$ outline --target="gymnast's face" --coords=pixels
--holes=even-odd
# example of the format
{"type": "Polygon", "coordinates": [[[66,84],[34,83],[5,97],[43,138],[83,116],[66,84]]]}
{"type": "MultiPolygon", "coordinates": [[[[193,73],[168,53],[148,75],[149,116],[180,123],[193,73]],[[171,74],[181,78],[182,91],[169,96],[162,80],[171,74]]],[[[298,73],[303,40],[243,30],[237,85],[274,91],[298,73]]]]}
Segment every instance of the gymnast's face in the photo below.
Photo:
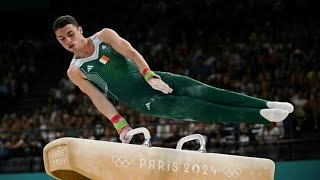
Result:
{"type": "Polygon", "coordinates": [[[80,50],[83,45],[83,39],[85,39],[82,34],[82,30],[81,26],[76,27],[75,25],[69,24],[65,26],[56,30],[55,33],[57,39],[62,46],[66,49],[71,52],[75,52],[80,50]]]}

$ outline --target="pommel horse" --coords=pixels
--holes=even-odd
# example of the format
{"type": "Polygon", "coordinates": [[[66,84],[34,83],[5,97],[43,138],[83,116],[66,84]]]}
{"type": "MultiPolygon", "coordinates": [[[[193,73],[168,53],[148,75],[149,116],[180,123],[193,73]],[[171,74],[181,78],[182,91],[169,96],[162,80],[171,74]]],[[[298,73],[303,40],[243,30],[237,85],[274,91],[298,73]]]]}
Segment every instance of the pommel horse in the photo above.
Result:
{"type": "Polygon", "coordinates": [[[206,150],[205,140],[203,136],[199,134],[195,134],[184,137],[180,139],[175,149],[156,147],[151,147],[149,131],[145,128],[141,127],[128,132],[128,135],[132,136],[140,133],[144,134],[145,140],[142,145],[117,143],[112,142],[73,138],[68,137],[57,139],[49,143],[44,147],[43,154],[45,170],[48,175],[56,179],[69,180],[85,180],[89,179],[100,180],[196,180],[274,180],[275,163],[270,159],[213,153],[207,153],[206,150]],[[198,140],[201,148],[197,151],[183,150],[182,147],[184,143],[194,140],[198,140]]]}

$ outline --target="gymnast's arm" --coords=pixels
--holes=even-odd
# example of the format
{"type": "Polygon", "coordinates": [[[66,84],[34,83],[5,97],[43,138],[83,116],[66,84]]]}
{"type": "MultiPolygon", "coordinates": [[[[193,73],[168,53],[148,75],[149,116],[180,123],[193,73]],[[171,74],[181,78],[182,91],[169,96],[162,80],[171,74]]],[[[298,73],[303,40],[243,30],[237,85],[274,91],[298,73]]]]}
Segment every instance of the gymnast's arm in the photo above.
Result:
{"type": "Polygon", "coordinates": [[[84,78],[83,74],[78,68],[73,65],[70,65],[69,70],[68,68],[67,74],[69,78],[73,83],[79,87],[81,91],[88,95],[97,109],[106,117],[110,119],[116,115],[118,114],[118,113],[115,108],[105,95],[104,95],[93,85],[87,80],[84,78]]]}
{"type": "MultiPolygon", "coordinates": [[[[73,65],[70,65],[68,71],[67,69],[67,74],[69,78],[73,83],[79,87],[81,91],[88,95],[92,101],[95,107],[106,117],[110,120],[119,114],[113,105],[107,98],[103,93],[102,93],[93,85],[87,80],[85,79],[83,74],[78,68],[73,65]]],[[[125,133],[131,129],[128,124],[128,127],[124,127],[118,131],[119,134],[124,133],[125,133]]],[[[120,140],[123,141],[123,139],[120,140]]]]}
{"type": "Polygon", "coordinates": [[[129,42],[121,37],[113,30],[108,28],[105,28],[98,32],[97,32],[96,36],[101,40],[106,43],[112,46],[117,52],[126,57],[130,59],[135,63],[141,73],[144,69],[149,68],[149,67],[147,63],[143,57],[138,51],[133,48],[129,42]]]}
{"type": "Polygon", "coordinates": [[[106,43],[112,46],[117,52],[126,57],[130,59],[135,63],[139,70],[139,71],[150,86],[155,89],[161,91],[166,94],[170,93],[173,91],[166,83],[161,80],[160,76],[156,75],[153,71],[151,71],[147,63],[143,57],[138,51],[133,48],[129,42],[121,37],[113,30],[106,28],[104,28],[104,29],[98,32],[97,32],[96,36],[101,40],[106,43]]]}

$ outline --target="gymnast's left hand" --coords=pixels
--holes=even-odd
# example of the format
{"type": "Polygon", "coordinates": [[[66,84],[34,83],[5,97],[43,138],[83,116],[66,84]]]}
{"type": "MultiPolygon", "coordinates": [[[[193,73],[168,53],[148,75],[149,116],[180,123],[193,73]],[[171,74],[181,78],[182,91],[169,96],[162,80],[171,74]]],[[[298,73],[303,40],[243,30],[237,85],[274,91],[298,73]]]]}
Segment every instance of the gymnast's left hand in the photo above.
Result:
{"type": "Polygon", "coordinates": [[[122,129],[121,130],[119,133],[119,139],[120,139],[122,143],[130,143],[131,140],[133,136],[126,136],[129,131],[133,129],[129,126],[128,126],[126,127],[125,127],[122,129]]]}
{"type": "Polygon", "coordinates": [[[159,76],[155,75],[156,76],[152,76],[148,81],[148,84],[154,89],[162,92],[166,94],[172,93],[173,89],[167,84],[163,81],[162,80],[159,76]]]}

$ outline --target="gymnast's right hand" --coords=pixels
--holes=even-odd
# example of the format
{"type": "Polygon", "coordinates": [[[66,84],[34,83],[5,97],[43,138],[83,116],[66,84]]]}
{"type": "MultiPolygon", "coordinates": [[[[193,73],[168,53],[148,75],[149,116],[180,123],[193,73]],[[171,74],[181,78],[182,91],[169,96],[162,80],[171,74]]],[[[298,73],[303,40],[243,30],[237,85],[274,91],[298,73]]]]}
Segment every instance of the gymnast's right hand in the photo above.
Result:
{"type": "Polygon", "coordinates": [[[145,68],[141,73],[144,78],[150,86],[154,89],[162,92],[166,94],[172,93],[173,89],[167,84],[163,81],[162,80],[160,76],[156,74],[148,68],[145,68]]]}
{"type": "Polygon", "coordinates": [[[119,137],[122,143],[130,143],[131,140],[133,136],[126,136],[127,133],[131,130],[133,129],[129,126],[128,126],[126,127],[125,127],[122,129],[121,130],[119,133],[119,137]]]}
{"type": "Polygon", "coordinates": [[[172,93],[173,89],[167,84],[163,81],[161,79],[158,75],[156,75],[152,77],[148,80],[148,84],[154,89],[162,92],[166,94],[172,93]]]}

